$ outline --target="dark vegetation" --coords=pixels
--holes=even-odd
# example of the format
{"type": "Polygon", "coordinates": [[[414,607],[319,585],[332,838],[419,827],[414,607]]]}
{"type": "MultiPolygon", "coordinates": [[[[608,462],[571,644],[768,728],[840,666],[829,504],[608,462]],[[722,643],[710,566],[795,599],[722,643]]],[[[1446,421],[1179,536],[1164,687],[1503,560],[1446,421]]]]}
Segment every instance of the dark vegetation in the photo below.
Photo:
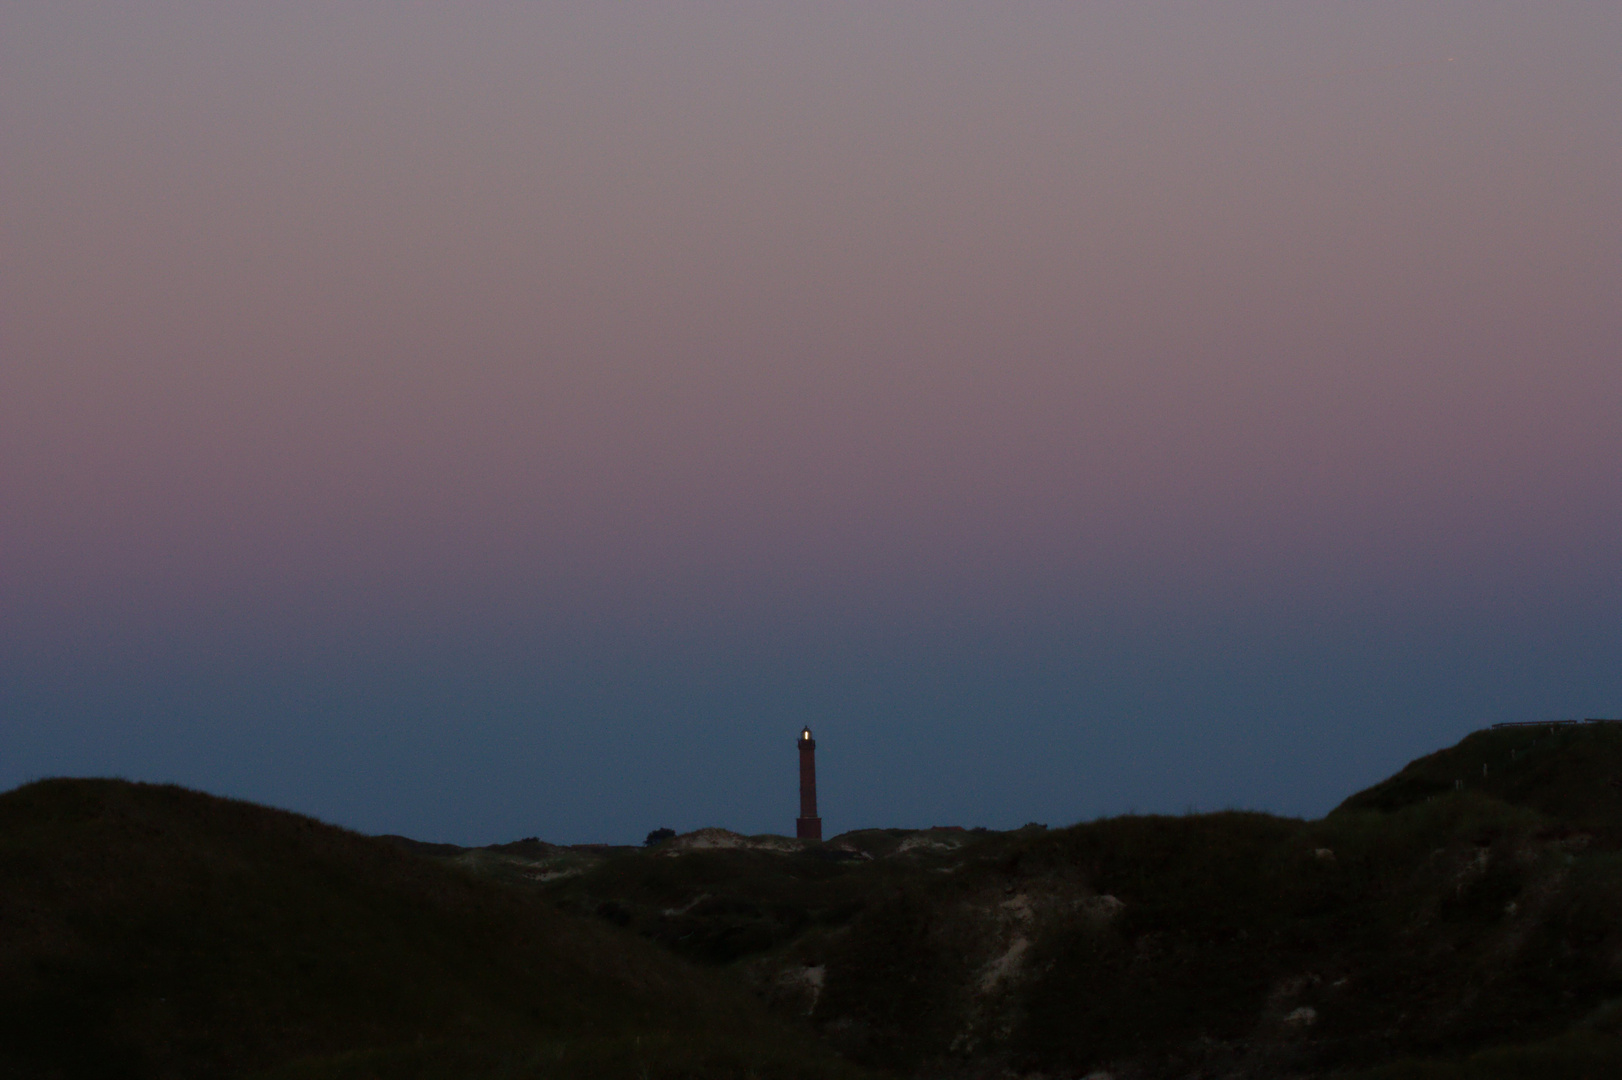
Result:
{"type": "Polygon", "coordinates": [[[557,846],[532,838],[480,850],[365,838],[293,815],[173,789],[99,781],[47,781],[0,798],[0,1075],[368,1077],[491,1076],[759,1077],[883,1073],[911,1076],[1346,1077],[1380,1080],[1622,1076],[1622,724],[1485,731],[1417,762],[1315,822],[1244,813],[1106,819],[1059,830],[862,830],[817,845],[725,834],[661,837],[644,847],[557,846]]]}
{"type": "Polygon", "coordinates": [[[807,1019],[825,1040],[855,1062],[905,1073],[1157,1076],[1303,1076],[1355,1074],[1442,1077],[1622,1075],[1622,958],[1622,725],[1489,730],[1421,760],[1313,823],[1245,813],[1108,819],[1052,831],[1033,826],[1007,834],[866,831],[790,856],[747,850],[649,854],[608,861],[545,886],[566,908],[600,914],[690,959],[734,971],[779,1011],[807,1019]]]}

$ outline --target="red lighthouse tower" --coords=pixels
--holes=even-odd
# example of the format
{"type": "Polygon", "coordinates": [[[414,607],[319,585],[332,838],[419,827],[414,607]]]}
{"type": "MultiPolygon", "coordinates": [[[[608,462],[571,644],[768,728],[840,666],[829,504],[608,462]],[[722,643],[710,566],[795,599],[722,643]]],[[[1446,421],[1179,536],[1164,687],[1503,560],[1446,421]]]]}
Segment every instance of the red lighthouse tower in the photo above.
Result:
{"type": "Polygon", "coordinates": [[[796,822],[796,836],[801,839],[822,840],[821,818],[817,815],[815,761],[816,744],[808,727],[802,729],[798,740],[800,785],[800,815],[796,822]]]}

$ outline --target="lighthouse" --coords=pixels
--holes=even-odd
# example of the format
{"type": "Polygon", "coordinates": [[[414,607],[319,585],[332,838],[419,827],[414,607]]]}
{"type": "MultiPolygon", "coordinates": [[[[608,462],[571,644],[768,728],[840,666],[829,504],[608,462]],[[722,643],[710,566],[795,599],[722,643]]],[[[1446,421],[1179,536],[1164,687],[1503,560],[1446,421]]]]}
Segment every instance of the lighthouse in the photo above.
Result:
{"type": "Polygon", "coordinates": [[[796,836],[801,839],[822,840],[822,827],[820,818],[817,813],[815,761],[816,744],[809,727],[802,729],[798,741],[800,785],[800,815],[796,822],[796,836]]]}

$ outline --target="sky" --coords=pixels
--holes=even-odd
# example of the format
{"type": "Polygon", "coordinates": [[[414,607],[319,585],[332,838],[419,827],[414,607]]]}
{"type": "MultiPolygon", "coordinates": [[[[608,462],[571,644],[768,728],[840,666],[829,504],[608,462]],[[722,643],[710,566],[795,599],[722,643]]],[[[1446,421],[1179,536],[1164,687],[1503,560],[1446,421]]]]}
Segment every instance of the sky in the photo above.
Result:
{"type": "Polygon", "coordinates": [[[364,831],[455,842],[637,842],[653,827],[791,833],[798,807],[796,733],[816,732],[824,827],[1065,824],[1109,814],[1246,808],[1315,817],[1414,758],[1492,722],[1622,715],[1622,5],[1566,2],[859,3],[280,2],[13,0],[0,20],[0,789],[56,774],[171,782],[293,809],[364,831]]]}

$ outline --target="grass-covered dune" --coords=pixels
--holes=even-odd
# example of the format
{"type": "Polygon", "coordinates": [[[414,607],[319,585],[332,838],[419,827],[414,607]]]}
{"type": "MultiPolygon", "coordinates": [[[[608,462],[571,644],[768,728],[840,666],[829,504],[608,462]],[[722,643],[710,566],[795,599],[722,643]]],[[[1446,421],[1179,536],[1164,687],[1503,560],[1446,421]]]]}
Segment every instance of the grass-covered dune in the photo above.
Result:
{"type": "Polygon", "coordinates": [[[1390,778],[1347,799],[1338,810],[1397,810],[1458,791],[1471,791],[1507,804],[1530,808],[1550,818],[1583,827],[1622,826],[1622,723],[1601,723],[1510,726],[1478,731],[1455,745],[1416,760],[1390,778]]]}
{"type": "Polygon", "coordinates": [[[829,1043],[853,1060],[915,1076],[994,1073],[1134,1077],[1290,1077],[1356,1075],[1376,1069],[1381,1077],[1622,1077],[1622,725],[1484,731],[1416,763],[1317,822],[1246,813],[1127,817],[1009,833],[872,831],[788,856],[755,851],[651,851],[622,854],[543,887],[575,911],[594,912],[680,953],[734,972],[785,1013],[806,1017],[829,1043]],[[830,857],[855,847],[872,858],[830,857]]]}
{"type": "Polygon", "coordinates": [[[821,1077],[849,1071],[798,1029],[771,1017],[742,990],[601,921],[570,917],[535,890],[518,889],[299,815],[169,787],[103,780],[49,780],[0,795],[0,1077],[390,1077],[565,1076],[821,1077]]]}

